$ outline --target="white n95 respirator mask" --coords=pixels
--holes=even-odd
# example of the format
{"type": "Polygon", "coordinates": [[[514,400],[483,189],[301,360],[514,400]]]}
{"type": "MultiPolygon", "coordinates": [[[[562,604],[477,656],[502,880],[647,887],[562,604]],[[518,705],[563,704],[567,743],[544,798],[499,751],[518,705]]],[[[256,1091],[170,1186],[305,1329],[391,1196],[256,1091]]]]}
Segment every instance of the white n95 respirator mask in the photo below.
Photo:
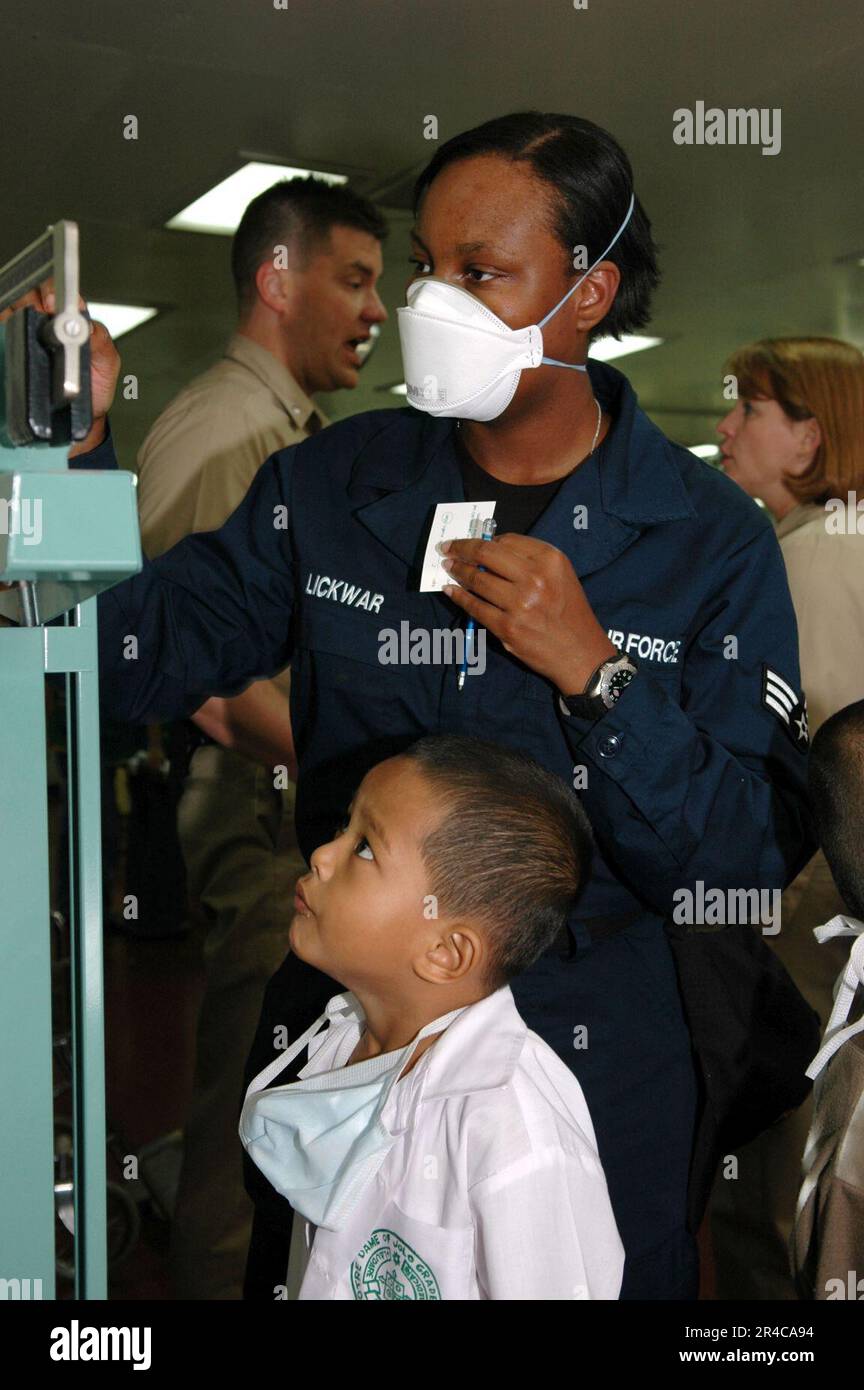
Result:
{"type": "Polygon", "coordinates": [[[585,372],[586,366],[566,363],[544,356],[542,329],[614,246],[629,222],[636,199],[632,194],[627,214],[611,242],[540,323],[517,329],[510,328],[476,296],[461,288],[434,278],[414,280],[407,290],[407,305],[398,309],[397,314],[408,399],[413,406],[432,415],[486,421],[500,416],[513,398],[523,369],[547,364],[585,372]]]}

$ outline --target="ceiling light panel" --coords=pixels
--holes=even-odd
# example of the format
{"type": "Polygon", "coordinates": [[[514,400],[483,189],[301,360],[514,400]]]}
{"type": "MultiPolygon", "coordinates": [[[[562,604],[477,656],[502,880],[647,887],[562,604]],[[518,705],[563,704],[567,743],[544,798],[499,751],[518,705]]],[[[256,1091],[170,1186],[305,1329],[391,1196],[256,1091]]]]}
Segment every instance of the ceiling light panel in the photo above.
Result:
{"type": "Polygon", "coordinates": [[[236,229],[244,211],[253,198],[284,179],[312,176],[330,184],[345,184],[348,176],[292,166],[283,166],[266,162],[252,161],[243,166],[193,202],[166,223],[166,228],[230,236],[236,229]]]}

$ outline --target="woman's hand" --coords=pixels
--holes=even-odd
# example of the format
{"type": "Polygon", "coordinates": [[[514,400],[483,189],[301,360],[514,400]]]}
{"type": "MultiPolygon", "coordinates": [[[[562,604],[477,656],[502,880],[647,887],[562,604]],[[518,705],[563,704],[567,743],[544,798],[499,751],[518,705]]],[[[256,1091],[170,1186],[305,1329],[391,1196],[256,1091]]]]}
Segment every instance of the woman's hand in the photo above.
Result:
{"type": "Polygon", "coordinates": [[[441,551],[447,555],[445,567],[461,587],[447,585],[443,591],[480,625],[498,637],[505,649],[534,671],[550,680],[564,696],[580,693],[598,666],[617,651],[597,620],[568,557],[549,543],[519,534],[508,533],[489,540],[458,540],[442,544],[441,551]]]}
{"type": "MultiPolygon", "coordinates": [[[[102,441],[105,435],[105,418],[113,402],[121,363],[120,356],[105,326],[94,320],[91,325],[90,348],[93,426],[87,438],[74,444],[69,451],[70,457],[88,451],[102,441]]],[[[11,306],[0,313],[0,324],[14,312],[25,307],[31,307],[42,313],[53,315],[56,311],[53,281],[49,279],[23,296],[11,306]]],[[[79,297],[79,307],[86,308],[85,300],[79,297]]]]}

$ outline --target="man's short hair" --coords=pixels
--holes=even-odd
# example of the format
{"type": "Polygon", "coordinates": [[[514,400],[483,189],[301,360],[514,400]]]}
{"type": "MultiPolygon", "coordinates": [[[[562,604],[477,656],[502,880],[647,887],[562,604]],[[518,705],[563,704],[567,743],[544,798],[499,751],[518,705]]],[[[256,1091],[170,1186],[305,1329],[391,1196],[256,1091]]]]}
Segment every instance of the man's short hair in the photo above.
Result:
{"type": "Polygon", "coordinates": [[[864,699],[847,706],[830,717],[817,731],[811,748],[808,777],[818,836],[839,893],[849,913],[864,921],[864,773],[864,699]]]}
{"type": "Polygon", "coordinates": [[[425,837],[420,849],[429,875],[429,887],[441,915],[469,917],[482,924],[491,951],[486,981],[492,991],[527,969],[556,940],[589,876],[592,846],[591,828],[577,798],[565,782],[525,755],[482,740],[454,735],[424,736],[403,753],[439,795],[446,811],[441,823],[425,837]]]}
{"type": "MultiPolygon", "coordinates": [[[[550,229],[559,240],[568,276],[580,275],[604,252],[624,219],[634,187],[634,175],[626,153],[609,132],[586,119],[572,115],[526,111],[498,117],[451,138],[438,149],[415,183],[414,204],[416,213],[428,187],[443,169],[455,161],[483,155],[496,155],[525,165],[547,186],[551,211],[550,229]],[[574,247],[587,247],[587,258],[583,270],[573,269],[574,247]]],[[[650,321],[652,295],[660,277],[650,222],[637,195],[630,220],[606,258],[621,270],[620,286],[607,314],[590,332],[589,338],[633,332],[650,321]]]]}
{"type": "Polygon", "coordinates": [[[375,206],[345,185],[333,185],[311,176],[280,181],[251,201],[245,210],[233,239],[231,257],[231,266],[241,314],[253,306],[256,295],[255,275],[261,264],[275,256],[275,246],[286,245],[293,268],[303,269],[313,254],[327,245],[333,226],[353,227],[383,242],[388,232],[386,221],[375,206]]]}

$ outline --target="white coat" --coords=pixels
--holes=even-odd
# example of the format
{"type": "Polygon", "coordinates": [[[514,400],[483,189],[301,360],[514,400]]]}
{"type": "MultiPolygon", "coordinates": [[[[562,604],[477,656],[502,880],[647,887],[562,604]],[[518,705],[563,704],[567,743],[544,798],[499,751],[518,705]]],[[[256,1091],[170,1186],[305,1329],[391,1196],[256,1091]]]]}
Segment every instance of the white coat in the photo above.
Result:
{"type": "MultiPolygon", "coordinates": [[[[624,1256],[596,1146],[593,1127],[581,1086],[565,1064],[521,1019],[508,986],[465,1009],[391,1091],[381,1117],[396,1141],[341,1230],[317,1229],[295,1212],[289,1285],[301,1300],[543,1300],[616,1299],[621,1287],[624,1256]]],[[[354,995],[347,993],[328,1002],[329,1026],[309,1042],[310,1059],[298,1074],[302,1078],[346,1065],[363,1031],[364,1014],[354,995]]]]}

